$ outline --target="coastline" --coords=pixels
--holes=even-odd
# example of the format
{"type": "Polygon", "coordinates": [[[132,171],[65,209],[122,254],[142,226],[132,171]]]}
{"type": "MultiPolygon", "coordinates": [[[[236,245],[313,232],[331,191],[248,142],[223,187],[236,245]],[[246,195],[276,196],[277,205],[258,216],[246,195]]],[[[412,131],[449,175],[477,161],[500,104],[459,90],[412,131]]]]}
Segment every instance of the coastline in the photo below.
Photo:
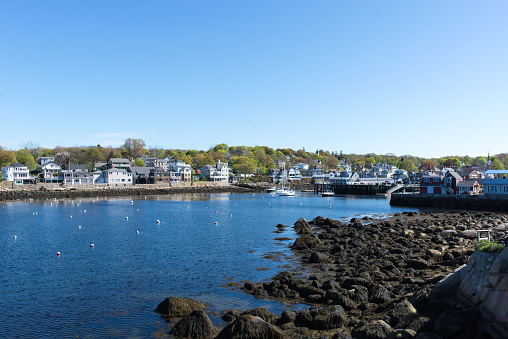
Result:
{"type": "MultiPolygon", "coordinates": [[[[349,223],[318,217],[308,222],[300,218],[293,227],[298,237],[291,247],[292,252],[299,258],[299,264],[274,276],[270,281],[258,282],[245,282],[241,290],[261,299],[277,300],[285,304],[304,303],[310,306],[302,311],[285,311],[280,315],[275,315],[262,308],[247,310],[231,310],[223,312],[224,328],[215,328],[213,334],[198,336],[203,338],[214,337],[232,337],[311,338],[438,338],[446,337],[481,338],[491,338],[477,321],[478,309],[464,311],[452,309],[442,299],[431,292],[437,283],[449,274],[466,264],[473,253],[476,240],[476,229],[491,229],[494,240],[506,240],[508,233],[508,215],[488,212],[482,213],[460,212],[448,213],[403,212],[386,219],[352,218],[349,223]]],[[[205,315],[202,308],[199,319],[195,320],[196,312],[182,318],[173,328],[170,333],[177,336],[182,334],[181,330],[190,322],[197,328],[205,315]]],[[[171,324],[176,320],[165,312],[167,308],[162,302],[157,309],[171,324]]],[[[283,229],[291,226],[279,225],[275,228],[283,229]]]]}
{"type": "Polygon", "coordinates": [[[269,185],[265,183],[255,184],[236,184],[214,185],[209,185],[205,184],[177,187],[144,187],[141,185],[129,187],[118,187],[110,186],[98,188],[77,189],[73,187],[50,189],[34,186],[29,188],[17,189],[6,189],[0,190],[0,201],[27,200],[32,199],[65,198],[96,197],[95,196],[105,197],[108,196],[125,196],[148,195],[158,195],[191,193],[246,193],[262,191],[269,185]]]}

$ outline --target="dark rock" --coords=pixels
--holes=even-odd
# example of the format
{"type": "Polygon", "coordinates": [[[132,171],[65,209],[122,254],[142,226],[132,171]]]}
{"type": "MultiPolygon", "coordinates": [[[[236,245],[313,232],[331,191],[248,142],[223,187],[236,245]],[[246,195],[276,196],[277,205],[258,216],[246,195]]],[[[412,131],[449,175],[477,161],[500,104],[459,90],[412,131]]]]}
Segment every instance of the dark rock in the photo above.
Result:
{"type": "Polygon", "coordinates": [[[244,315],[250,315],[258,317],[269,323],[274,323],[277,316],[267,310],[266,308],[262,307],[256,307],[258,308],[251,309],[246,311],[241,314],[244,315]]]}
{"type": "Polygon", "coordinates": [[[452,318],[444,314],[442,314],[435,323],[433,332],[431,333],[436,334],[441,336],[444,338],[455,338],[459,332],[461,328],[460,327],[452,318]]]}
{"type": "Polygon", "coordinates": [[[416,339],[444,339],[441,336],[425,332],[419,332],[415,338],[416,339]]]}
{"type": "Polygon", "coordinates": [[[220,318],[228,323],[230,323],[235,320],[241,316],[241,312],[237,310],[227,310],[220,318]]]}
{"type": "Polygon", "coordinates": [[[391,301],[391,298],[390,293],[384,286],[378,285],[372,285],[369,289],[369,301],[374,303],[378,303],[380,304],[385,303],[391,301]]]}
{"type": "Polygon", "coordinates": [[[242,315],[242,316],[224,328],[215,339],[245,339],[250,338],[283,339],[284,337],[283,333],[278,328],[258,317],[250,315],[242,315]]]}
{"type": "Polygon", "coordinates": [[[416,313],[403,318],[395,327],[399,329],[409,329],[413,330],[418,333],[421,332],[432,332],[434,326],[434,322],[430,318],[420,315],[416,313]]]}
{"type": "Polygon", "coordinates": [[[297,220],[297,221],[294,225],[294,229],[297,234],[313,234],[313,232],[308,222],[303,218],[301,218],[297,220]]]}
{"type": "Polygon", "coordinates": [[[201,310],[205,308],[205,305],[194,300],[190,298],[178,297],[168,297],[157,306],[156,311],[159,313],[169,317],[182,317],[190,314],[196,310],[201,310]]]}
{"type": "Polygon", "coordinates": [[[356,339],[385,339],[392,330],[392,328],[382,320],[375,320],[377,321],[370,322],[360,326],[353,329],[351,333],[352,337],[356,339]]]}
{"type": "Polygon", "coordinates": [[[312,329],[321,330],[328,330],[341,327],[345,325],[347,320],[345,312],[342,306],[336,305],[332,305],[324,308],[322,310],[319,314],[315,316],[312,322],[312,329]]]}
{"type": "Polygon", "coordinates": [[[292,248],[297,250],[310,249],[316,248],[318,243],[318,239],[311,235],[304,235],[297,238],[292,246],[292,248]]]}
{"type": "Polygon", "coordinates": [[[418,333],[413,330],[409,329],[397,329],[392,332],[390,332],[386,338],[389,339],[410,339],[415,338],[417,334],[418,333]]]}
{"type": "Polygon", "coordinates": [[[393,304],[388,308],[387,315],[389,319],[389,325],[394,326],[406,317],[417,313],[416,309],[413,307],[409,301],[405,299],[406,300],[393,304]]]}
{"type": "Polygon", "coordinates": [[[171,329],[170,334],[177,337],[186,338],[211,338],[216,336],[217,332],[209,318],[203,310],[197,310],[188,315],[183,318],[171,329]]]}
{"type": "Polygon", "coordinates": [[[429,267],[429,263],[425,260],[421,258],[416,258],[418,259],[412,259],[406,260],[406,263],[407,267],[419,270],[423,269],[427,269],[429,267]]]}
{"type": "Polygon", "coordinates": [[[350,339],[352,338],[350,334],[349,334],[347,330],[340,330],[332,336],[332,339],[350,339]]]}
{"type": "Polygon", "coordinates": [[[288,310],[286,310],[282,312],[281,317],[277,320],[276,324],[279,325],[285,324],[288,323],[292,323],[295,321],[296,317],[296,312],[288,310]]]}
{"type": "Polygon", "coordinates": [[[313,252],[310,257],[309,260],[310,263],[323,263],[327,261],[328,261],[328,259],[326,255],[321,252],[313,252]]]}

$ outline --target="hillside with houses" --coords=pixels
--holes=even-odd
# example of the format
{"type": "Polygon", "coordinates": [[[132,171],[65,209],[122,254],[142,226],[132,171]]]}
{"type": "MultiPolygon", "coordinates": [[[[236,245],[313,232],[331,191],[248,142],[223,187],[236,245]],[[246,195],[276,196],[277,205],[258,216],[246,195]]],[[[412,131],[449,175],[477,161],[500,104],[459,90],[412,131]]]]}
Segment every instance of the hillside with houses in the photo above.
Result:
{"type": "Polygon", "coordinates": [[[309,153],[303,149],[295,151],[291,149],[275,149],[265,146],[229,146],[225,144],[218,144],[206,151],[165,149],[154,147],[146,148],[144,140],[128,138],[122,147],[117,148],[96,146],[47,149],[32,145],[14,151],[0,148],[1,179],[3,187],[18,187],[41,184],[55,187],[152,185],[168,187],[175,185],[189,185],[196,181],[220,183],[261,182],[297,184],[301,183],[332,186],[349,185],[383,185],[391,188],[389,193],[410,189],[412,193],[435,195],[459,194],[477,195],[508,194],[508,156],[504,154],[484,157],[447,157],[427,159],[407,155],[403,156],[366,154],[367,155],[347,154],[318,150],[309,153]]]}

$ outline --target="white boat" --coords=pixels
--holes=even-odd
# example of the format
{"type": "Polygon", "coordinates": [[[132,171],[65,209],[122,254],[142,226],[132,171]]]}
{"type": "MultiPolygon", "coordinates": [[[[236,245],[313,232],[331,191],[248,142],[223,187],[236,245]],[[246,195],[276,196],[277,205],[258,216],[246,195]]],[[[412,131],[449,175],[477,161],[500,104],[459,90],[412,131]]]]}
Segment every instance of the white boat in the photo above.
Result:
{"type": "Polygon", "coordinates": [[[277,191],[276,187],[274,186],[275,187],[271,187],[267,189],[267,193],[276,193],[277,191]]]}
{"type": "Polygon", "coordinates": [[[286,187],[281,190],[277,190],[277,194],[280,196],[295,196],[295,192],[289,188],[286,187]]]}
{"type": "Polygon", "coordinates": [[[329,190],[326,191],[321,193],[321,196],[324,197],[333,197],[335,195],[333,191],[329,190]]]}
{"type": "MultiPolygon", "coordinates": [[[[295,194],[295,192],[288,187],[285,186],[286,180],[285,175],[283,175],[282,178],[282,185],[281,189],[275,191],[278,196],[294,196],[295,194]]],[[[285,168],[285,163],[283,163],[282,171],[283,170],[284,172],[285,168]]]]}

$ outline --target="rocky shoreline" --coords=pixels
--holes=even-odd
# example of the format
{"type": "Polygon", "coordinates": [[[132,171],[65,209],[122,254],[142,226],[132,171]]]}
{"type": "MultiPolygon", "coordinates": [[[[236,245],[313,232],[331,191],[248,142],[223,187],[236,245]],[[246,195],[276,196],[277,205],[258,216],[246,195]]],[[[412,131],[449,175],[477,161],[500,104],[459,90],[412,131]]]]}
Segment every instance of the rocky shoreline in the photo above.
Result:
{"type": "Polygon", "coordinates": [[[220,186],[211,185],[209,186],[205,185],[182,187],[149,188],[140,186],[126,187],[108,187],[93,189],[62,188],[56,189],[35,188],[29,189],[15,189],[17,190],[8,189],[0,190],[0,201],[4,201],[55,198],[59,199],[64,198],[76,198],[116,196],[156,195],[194,193],[249,193],[264,190],[267,185],[251,184],[229,184],[220,186]]]}
{"type": "MultiPolygon", "coordinates": [[[[300,218],[293,226],[298,237],[290,248],[300,258],[300,266],[281,272],[266,282],[246,282],[241,290],[263,299],[274,299],[286,304],[305,303],[311,307],[300,311],[285,311],[280,315],[275,315],[262,308],[243,311],[237,310],[225,311],[221,318],[225,321],[224,328],[214,328],[205,312],[205,306],[198,303],[187,305],[188,301],[181,298],[168,298],[156,309],[170,321],[181,318],[171,330],[169,337],[216,338],[460,338],[491,338],[479,320],[478,308],[457,309],[439,293],[432,293],[434,286],[451,272],[467,262],[473,253],[477,235],[475,230],[490,229],[494,241],[508,241],[508,214],[484,213],[437,213],[405,212],[386,219],[354,218],[347,222],[318,217],[309,222],[300,218]],[[186,311],[180,313],[182,301],[186,311]]],[[[277,224],[279,230],[290,226],[277,224]]]]}

